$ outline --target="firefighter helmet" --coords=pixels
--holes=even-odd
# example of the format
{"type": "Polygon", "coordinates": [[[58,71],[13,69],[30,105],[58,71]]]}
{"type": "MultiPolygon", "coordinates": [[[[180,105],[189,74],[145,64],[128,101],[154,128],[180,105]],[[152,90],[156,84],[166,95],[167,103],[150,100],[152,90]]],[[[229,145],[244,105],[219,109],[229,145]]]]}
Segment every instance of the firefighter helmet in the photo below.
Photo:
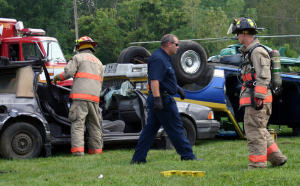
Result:
{"type": "Polygon", "coordinates": [[[240,17],[242,18],[234,19],[234,20],[232,24],[230,26],[228,30],[227,34],[233,34],[244,33],[254,35],[258,33],[256,24],[252,18],[244,17],[240,17]]]}
{"type": "Polygon", "coordinates": [[[90,37],[86,36],[82,36],[84,37],[80,37],[77,41],[76,39],[76,50],[80,50],[89,48],[93,50],[94,50],[94,48],[97,44],[97,42],[93,41],[90,37]]]}

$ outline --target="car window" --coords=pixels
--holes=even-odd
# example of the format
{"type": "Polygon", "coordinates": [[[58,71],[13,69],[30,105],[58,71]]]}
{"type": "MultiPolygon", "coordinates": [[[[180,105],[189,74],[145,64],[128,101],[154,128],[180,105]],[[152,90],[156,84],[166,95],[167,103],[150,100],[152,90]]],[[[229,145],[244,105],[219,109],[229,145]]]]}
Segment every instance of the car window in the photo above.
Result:
{"type": "Polygon", "coordinates": [[[12,73],[1,73],[0,84],[1,85],[0,88],[0,93],[16,93],[16,72],[12,73]]]}
{"type": "Polygon", "coordinates": [[[17,44],[10,44],[9,47],[9,60],[14,61],[19,61],[19,45],[17,44]]]}
{"type": "Polygon", "coordinates": [[[42,58],[41,52],[40,51],[37,45],[38,44],[32,43],[23,43],[22,45],[24,60],[30,60],[38,58],[40,58],[38,59],[42,58]]]}

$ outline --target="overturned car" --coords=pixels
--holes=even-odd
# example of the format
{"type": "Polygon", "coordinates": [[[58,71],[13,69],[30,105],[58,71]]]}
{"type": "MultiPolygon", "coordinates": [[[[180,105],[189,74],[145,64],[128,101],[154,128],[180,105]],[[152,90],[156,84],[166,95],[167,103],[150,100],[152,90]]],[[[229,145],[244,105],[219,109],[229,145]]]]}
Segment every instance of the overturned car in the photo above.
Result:
{"type": "MultiPolygon", "coordinates": [[[[172,58],[172,63],[177,77],[178,83],[184,90],[186,94],[185,102],[203,105],[212,108],[215,114],[215,119],[221,122],[220,131],[218,135],[225,136],[238,136],[244,139],[243,119],[244,113],[244,109],[239,107],[239,99],[242,82],[240,75],[240,65],[242,62],[242,57],[239,48],[242,46],[239,44],[231,45],[221,51],[221,55],[213,56],[208,58],[204,50],[200,44],[193,41],[180,41],[179,48],[176,54],[172,58]]],[[[281,65],[285,71],[280,72],[277,65],[276,70],[282,79],[281,94],[273,94],[272,113],[268,123],[275,125],[285,125],[293,129],[294,135],[300,136],[300,119],[299,115],[300,105],[300,71],[291,71],[291,65],[299,65],[299,58],[294,58],[280,57],[281,65]]],[[[131,63],[136,64],[143,63],[147,63],[147,59],[150,55],[146,48],[139,46],[132,46],[123,50],[118,60],[119,63],[131,63]]],[[[143,85],[142,81],[136,85],[143,85]]],[[[144,86],[137,86],[144,90],[144,86]]],[[[144,83],[148,80],[145,76],[144,83]]],[[[144,42],[135,42],[138,44],[144,42]]],[[[180,101],[178,97],[176,101],[180,101]]]]}
{"type": "MultiPolygon", "coordinates": [[[[52,84],[48,73],[43,61],[39,60],[25,61],[21,62],[17,61],[13,62],[1,57],[0,64],[0,153],[3,158],[28,158],[37,157],[42,154],[50,157],[52,145],[70,143],[70,128],[71,124],[68,118],[68,114],[71,101],[69,98],[70,89],[57,85],[52,84]],[[47,83],[38,82],[38,78],[43,69],[47,83]],[[33,90],[32,95],[22,92],[25,86],[29,86],[28,90],[33,90]],[[27,70],[27,73],[21,73],[27,70]]],[[[105,77],[100,99],[101,101],[99,109],[101,109],[103,118],[102,127],[103,130],[104,144],[118,142],[123,143],[137,141],[140,133],[144,125],[146,125],[147,111],[145,102],[146,96],[131,86],[131,82],[124,82],[117,84],[111,84],[109,80],[106,83],[105,77]]],[[[187,103],[178,103],[178,108],[182,118],[186,136],[193,145],[196,139],[213,138],[219,129],[220,125],[214,118],[213,112],[210,108],[198,105],[187,103]]],[[[167,148],[170,146],[163,128],[161,128],[156,137],[156,142],[161,146],[167,148]]],[[[112,72],[107,67],[106,72],[112,72]]]]}

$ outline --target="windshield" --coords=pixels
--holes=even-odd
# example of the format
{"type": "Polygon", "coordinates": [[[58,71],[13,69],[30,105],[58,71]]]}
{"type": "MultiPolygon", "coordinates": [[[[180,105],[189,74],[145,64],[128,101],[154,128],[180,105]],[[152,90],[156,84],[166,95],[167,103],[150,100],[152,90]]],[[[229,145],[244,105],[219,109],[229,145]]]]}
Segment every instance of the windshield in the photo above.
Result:
{"type": "Polygon", "coordinates": [[[43,41],[43,46],[50,62],[51,63],[55,63],[66,62],[66,61],[59,45],[58,42],[54,41],[43,41]],[[49,50],[48,48],[49,46],[49,50]],[[48,53],[49,51],[49,55],[48,53]]]}
{"type": "Polygon", "coordinates": [[[41,59],[42,57],[42,55],[39,49],[37,44],[35,43],[24,43],[22,44],[23,54],[24,60],[28,60],[41,59]]]}

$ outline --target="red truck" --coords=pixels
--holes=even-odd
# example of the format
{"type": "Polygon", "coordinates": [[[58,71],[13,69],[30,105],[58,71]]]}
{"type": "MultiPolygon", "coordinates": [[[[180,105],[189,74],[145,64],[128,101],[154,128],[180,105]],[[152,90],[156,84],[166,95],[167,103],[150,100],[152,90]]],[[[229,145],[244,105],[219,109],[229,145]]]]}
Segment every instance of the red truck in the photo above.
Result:
{"type": "MultiPolygon", "coordinates": [[[[0,18],[0,56],[6,57],[11,61],[22,61],[38,59],[43,58],[47,58],[46,66],[48,70],[51,80],[56,74],[60,74],[63,70],[66,64],[66,60],[61,49],[59,44],[56,38],[45,36],[45,30],[41,29],[24,28],[23,23],[14,19],[4,18],[0,18]]],[[[72,86],[72,79],[58,83],[62,86],[72,86]]],[[[39,78],[40,81],[46,81],[44,72],[42,73],[39,78]]]]}

